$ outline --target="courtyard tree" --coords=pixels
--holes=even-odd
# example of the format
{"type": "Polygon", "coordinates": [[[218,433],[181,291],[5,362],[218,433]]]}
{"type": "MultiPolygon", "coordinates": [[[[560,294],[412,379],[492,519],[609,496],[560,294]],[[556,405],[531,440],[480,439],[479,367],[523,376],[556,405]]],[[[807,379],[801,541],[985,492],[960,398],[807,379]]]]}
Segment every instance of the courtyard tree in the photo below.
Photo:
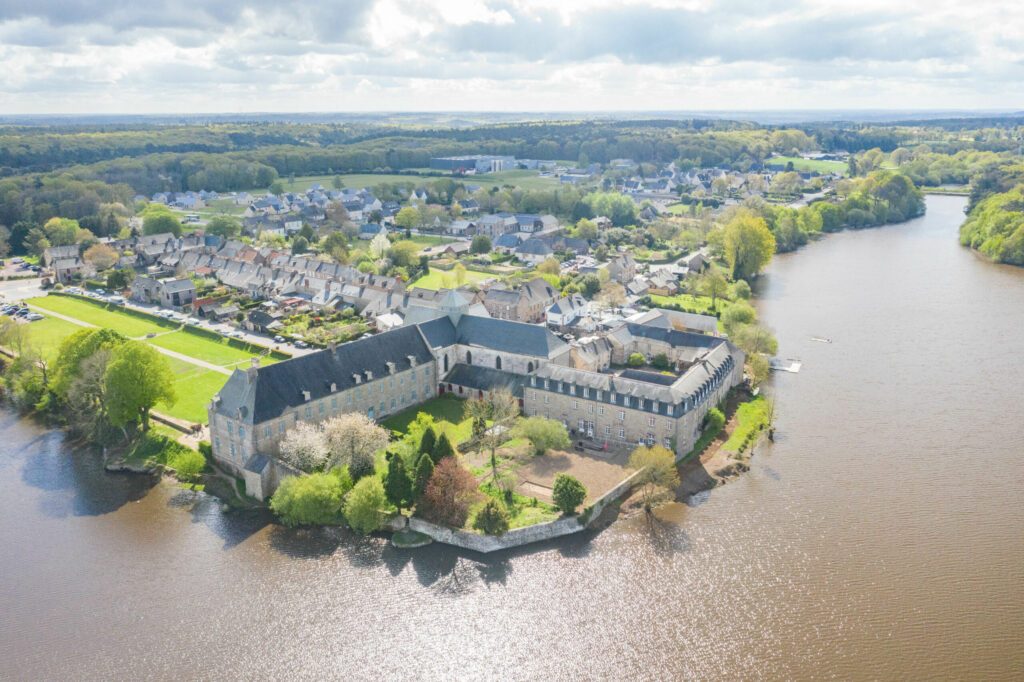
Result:
{"type": "Polygon", "coordinates": [[[368,476],[359,480],[349,493],[345,501],[344,508],[345,519],[352,528],[363,535],[379,529],[383,518],[382,509],[388,504],[384,488],[379,479],[374,476],[368,476]]]}
{"type": "Polygon", "coordinates": [[[470,248],[471,253],[476,254],[482,254],[489,253],[492,248],[492,243],[489,237],[483,234],[479,234],[473,237],[470,248]]]}
{"type": "Polygon", "coordinates": [[[520,420],[516,426],[515,431],[517,436],[529,440],[535,455],[539,456],[551,449],[567,449],[570,445],[570,439],[565,425],[560,421],[540,416],[532,416],[520,420]]]}
{"type": "Polygon", "coordinates": [[[127,341],[114,349],[111,359],[107,366],[104,379],[108,413],[112,425],[123,428],[128,423],[140,423],[143,431],[148,431],[150,411],[157,403],[173,405],[176,399],[173,374],[166,358],[149,345],[133,341],[127,341]]]}
{"type": "Polygon", "coordinates": [[[497,482],[498,476],[496,450],[508,437],[507,432],[519,414],[518,402],[508,390],[499,390],[489,393],[485,397],[472,399],[466,403],[466,415],[473,419],[474,424],[481,423],[485,425],[490,422],[490,428],[485,427],[479,437],[479,444],[481,448],[489,451],[493,479],[497,482]]]}
{"type": "Polygon", "coordinates": [[[405,230],[410,230],[418,226],[421,220],[421,215],[419,210],[415,207],[411,206],[407,206],[399,210],[395,217],[395,224],[405,230]]]}
{"type": "Polygon", "coordinates": [[[403,458],[399,454],[388,453],[388,467],[384,479],[384,489],[387,500],[397,508],[399,512],[412,503],[413,495],[413,483],[406,470],[403,458]]]}
{"type": "Polygon", "coordinates": [[[664,447],[656,446],[640,446],[634,450],[629,459],[629,467],[639,471],[637,483],[641,493],[645,511],[651,512],[653,508],[672,499],[672,491],[680,484],[680,480],[673,453],[664,447]]]}
{"type": "Polygon", "coordinates": [[[568,474],[558,473],[555,478],[553,489],[553,500],[555,504],[564,514],[569,515],[575,514],[577,509],[586,499],[587,491],[584,485],[576,478],[568,474]]]}
{"type": "Polygon", "coordinates": [[[347,490],[343,479],[331,473],[313,473],[307,475],[286,477],[280,484],[270,501],[270,507],[285,525],[290,526],[337,523],[341,520],[342,502],[347,490]]]}
{"type": "Polygon", "coordinates": [[[144,235],[152,235],[166,233],[171,233],[179,237],[182,232],[182,225],[178,215],[166,206],[158,203],[150,203],[141,213],[143,224],[142,230],[144,235]]]}
{"type": "Polygon", "coordinates": [[[308,422],[300,422],[286,433],[280,444],[280,456],[284,462],[302,471],[309,472],[321,470],[325,467],[328,457],[328,448],[324,432],[319,426],[308,422]]]}
{"type": "Polygon", "coordinates": [[[433,522],[457,528],[463,527],[468,519],[470,508],[480,497],[475,477],[453,457],[448,457],[437,464],[417,508],[417,514],[433,522]]]}
{"type": "Polygon", "coordinates": [[[352,413],[339,415],[326,421],[323,427],[328,450],[328,464],[331,468],[348,464],[350,473],[355,481],[365,474],[367,461],[372,474],[374,453],[387,446],[389,439],[388,432],[361,413],[352,413]]]}
{"type": "Polygon", "coordinates": [[[434,472],[434,463],[429,454],[423,453],[419,457],[416,467],[415,476],[413,483],[413,498],[416,502],[421,498],[434,472]]]}
{"type": "Polygon", "coordinates": [[[764,219],[749,209],[741,209],[735,213],[722,229],[721,242],[724,254],[730,269],[732,278],[748,280],[759,273],[770,261],[776,250],[775,238],[764,219]]]}
{"type": "Polygon", "coordinates": [[[119,258],[118,252],[108,245],[97,243],[86,249],[82,257],[84,261],[88,263],[97,271],[103,271],[108,269],[118,262],[119,258]]]}
{"type": "Polygon", "coordinates": [[[444,459],[455,455],[455,450],[447,433],[442,431],[435,444],[431,454],[434,463],[438,463],[444,459]]]}
{"type": "Polygon", "coordinates": [[[645,357],[642,353],[636,352],[632,352],[629,356],[627,360],[628,364],[633,367],[640,367],[644,365],[646,361],[645,357]]]}
{"type": "Polygon", "coordinates": [[[718,298],[727,296],[729,292],[729,284],[726,278],[717,267],[712,266],[706,273],[702,275],[699,281],[699,288],[702,294],[712,299],[712,309],[716,309],[718,298]]]}
{"type": "Polygon", "coordinates": [[[492,498],[487,500],[483,507],[478,510],[473,522],[473,528],[489,535],[501,536],[508,531],[510,520],[508,511],[502,503],[492,498]]]}
{"type": "Polygon", "coordinates": [[[435,431],[433,426],[428,426],[423,429],[418,448],[418,452],[433,457],[437,440],[435,431]]]}
{"type": "Polygon", "coordinates": [[[226,239],[231,239],[240,235],[242,228],[241,222],[236,217],[228,215],[217,215],[210,219],[205,227],[205,232],[208,234],[222,237],[226,239]]]}

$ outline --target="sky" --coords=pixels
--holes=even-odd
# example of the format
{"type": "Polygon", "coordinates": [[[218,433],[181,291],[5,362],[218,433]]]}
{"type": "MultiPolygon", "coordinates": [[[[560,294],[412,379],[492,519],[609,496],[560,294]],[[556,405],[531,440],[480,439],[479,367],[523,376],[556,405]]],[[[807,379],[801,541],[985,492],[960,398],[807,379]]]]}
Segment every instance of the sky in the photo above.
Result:
{"type": "Polygon", "coordinates": [[[223,0],[0,0],[0,114],[442,111],[658,111],[801,109],[1024,110],[1024,2],[985,0],[737,0],[717,3],[706,0],[223,0]]]}

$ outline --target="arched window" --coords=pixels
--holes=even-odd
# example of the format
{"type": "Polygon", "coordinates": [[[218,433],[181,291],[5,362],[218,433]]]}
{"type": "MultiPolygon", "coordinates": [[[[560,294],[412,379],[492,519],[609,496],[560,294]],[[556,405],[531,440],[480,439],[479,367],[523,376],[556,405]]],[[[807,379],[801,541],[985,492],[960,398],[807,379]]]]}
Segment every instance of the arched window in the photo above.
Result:
{"type": "Polygon", "coordinates": [[[466,355],[466,363],[468,364],[472,364],[472,356],[471,351],[467,350],[466,355]]]}
{"type": "Polygon", "coordinates": [[[502,364],[500,356],[496,356],[495,361],[495,368],[499,370],[503,369],[502,368],[502,364]]]}
{"type": "Polygon", "coordinates": [[[443,367],[445,372],[447,373],[449,369],[449,359],[447,355],[447,353],[444,357],[443,367]]]}
{"type": "Polygon", "coordinates": [[[534,369],[534,366],[531,360],[529,363],[528,361],[527,371],[528,373],[532,373],[534,369]]]}

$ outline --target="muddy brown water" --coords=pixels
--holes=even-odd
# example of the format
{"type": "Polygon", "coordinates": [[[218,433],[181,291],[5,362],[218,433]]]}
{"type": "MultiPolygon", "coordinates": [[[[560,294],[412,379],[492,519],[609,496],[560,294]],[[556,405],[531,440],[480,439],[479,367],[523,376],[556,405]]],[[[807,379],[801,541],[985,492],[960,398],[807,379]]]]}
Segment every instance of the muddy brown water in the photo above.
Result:
{"type": "Polygon", "coordinates": [[[955,244],[964,200],[931,196],[926,217],[902,225],[835,235],[776,261],[762,285],[761,314],[777,332],[783,357],[800,357],[803,371],[773,378],[779,413],[777,444],[757,450],[749,473],[728,485],[663,511],[656,522],[628,518],[597,534],[566,539],[526,551],[485,558],[440,547],[403,551],[338,530],[286,530],[262,518],[223,514],[215,502],[168,485],[102,472],[92,454],[69,446],[59,434],[3,411],[0,420],[0,679],[265,679],[273,678],[430,679],[510,678],[515,679],[810,679],[1021,678],[1024,661],[1024,270],[991,266],[955,244]],[[812,335],[833,338],[833,344],[813,343],[812,335]]]}

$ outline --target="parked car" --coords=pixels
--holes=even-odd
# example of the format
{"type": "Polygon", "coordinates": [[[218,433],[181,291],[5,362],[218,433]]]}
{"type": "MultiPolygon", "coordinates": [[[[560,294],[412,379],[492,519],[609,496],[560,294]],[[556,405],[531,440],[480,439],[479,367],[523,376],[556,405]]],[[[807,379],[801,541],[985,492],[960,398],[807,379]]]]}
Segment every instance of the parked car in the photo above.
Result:
{"type": "Polygon", "coordinates": [[[284,337],[283,337],[279,335],[273,337],[273,340],[278,343],[284,343],[285,341],[284,337]]]}
{"type": "Polygon", "coordinates": [[[35,321],[44,319],[43,315],[36,313],[30,313],[24,317],[29,321],[35,321]]]}
{"type": "Polygon", "coordinates": [[[304,349],[308,347],[307,343],[301,340],[298,340],[294,342],[294,346],[301,349],[304,349]]]}

